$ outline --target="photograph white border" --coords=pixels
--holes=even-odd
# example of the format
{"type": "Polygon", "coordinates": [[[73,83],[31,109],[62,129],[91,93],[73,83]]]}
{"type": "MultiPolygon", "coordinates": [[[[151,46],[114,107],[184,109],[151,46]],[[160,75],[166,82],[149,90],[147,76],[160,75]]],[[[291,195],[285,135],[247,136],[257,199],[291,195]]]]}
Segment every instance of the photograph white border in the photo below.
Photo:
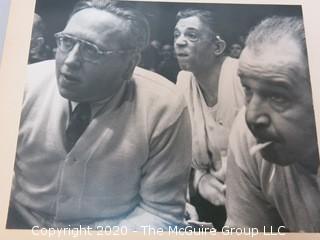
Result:
{"type": "MultiPolygon", "coordinates": [[[[1,135],[0,140],[0,151],[1,161],[0,174],[1,178],[0,209],[0,239],[42,239],[45,237],[33,236],[30,230],[9,230],[5,229],[11,184],[11,180],[13,176],[13,168],[14,164],[19,123],[26,71],[27,62],[31,33],[33,13],[36,0],[11,0],[10,12],[4,41],[2,61],[0,68],[0,131],[1,135]]],[[[175,2],[219,3],[234,4],[263,4],[286,5],[301,5],[303,13],[309,59],[309,68],[313,93],[313,98],[317,127],[317,133],[320,137],[320,49],[318,45],[320,42],[320,29],[318,26],[319,17],[318,9],[320,2],[308,0],[210,0],[206,1],[188,0],[181,1],[175,0],[175,2]]],[[[315,239],[320,237],[320,234],[287,234],[284,236],[264,236],[254,237],[257,239],[315,239]]],[[[123,238],[150,239],[162,239],[162,236],[145,236],[141,234],[133,233],[128,236],[118,236],[123,238]]],[[[227,239],[249,239],[245,236],[232,236],[227,239]]],[[[210,239],[225,239],[226,236],[218,234],[210,239]]],[[[183,239],[186,237],[166,236],[165,239],[183,239]]],[[[62,238],[49,238],[52,239],[76,239],[70,235],[62,238]]],[[[193,236],[192,239],[203,239],[203,236],[193,236]]],[[[82,236],[77,239],[87,239],[88,236],[82,236]]],[[[93,239],[99,239],[99,236],[93,236],[93,239]]],[[[162,2],[174,2],[167,0],[162,0],[162,2]]],[[[319,140],[318,140],[318,146],[320,150],[319,140]]]]}

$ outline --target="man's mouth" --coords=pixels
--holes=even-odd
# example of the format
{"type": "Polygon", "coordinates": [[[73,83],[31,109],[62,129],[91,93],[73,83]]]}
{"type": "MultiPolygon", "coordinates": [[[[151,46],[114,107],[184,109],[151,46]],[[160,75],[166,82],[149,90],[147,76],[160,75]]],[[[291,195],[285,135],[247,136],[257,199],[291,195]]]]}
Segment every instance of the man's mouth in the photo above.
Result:
{"type": "Polygon", "coordinates": [[[279,136],[275,135],[275,133],[272,133],[266,130],[259,129],[255,129],[255,128],[248,125],[250,131],[256,139],[257,143],[260,144],[260,143],[262,144],[266,142],[280,142],[279,136]]]}
{"type": "Polygon", "coordinates": [[[64,80],[66,80],[70,82],[79,82],[79,79],[73,75],[68,73],[61,73],[62,76],[64,80]]]}
{"type": "Polygon", "coordinates": [[[175,55],[179,58],[185,58],[190,56],[186,53],[178,53],[175,55]]]}

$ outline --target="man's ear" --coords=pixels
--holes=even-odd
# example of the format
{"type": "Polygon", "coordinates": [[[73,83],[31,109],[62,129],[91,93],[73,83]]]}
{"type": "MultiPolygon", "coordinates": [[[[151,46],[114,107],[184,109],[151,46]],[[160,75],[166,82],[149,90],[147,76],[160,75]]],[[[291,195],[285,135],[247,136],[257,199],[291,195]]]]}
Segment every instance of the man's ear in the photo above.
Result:
{"type": "Polygon", "coordinates": [[[219,55],[223,54],[224,50],[225,52],[226,46],[226,42],[223,40],[219,38],[217,38],[215,42],[215,45],[214,54],[218,56],[219,55]]]}

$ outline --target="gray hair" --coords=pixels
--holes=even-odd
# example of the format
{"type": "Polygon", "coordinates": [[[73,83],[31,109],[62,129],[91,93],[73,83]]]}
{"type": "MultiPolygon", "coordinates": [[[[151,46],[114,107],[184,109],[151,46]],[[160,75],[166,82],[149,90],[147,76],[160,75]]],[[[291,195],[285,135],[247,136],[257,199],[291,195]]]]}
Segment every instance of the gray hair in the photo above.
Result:
{"type": "Polygon", "coordinates": [[[274,16],[268,18],[264,20],[259,24],[251,30],[246,40],[246,47],[258,53],[264,49],[266,45],[270,46],[275,44],[285,38],[290,37],[297,42],[301,50],[304,57],[305,57],[306,71],[305,77],[309,80],[307,51],[305,37],[305,33],[302,18],[298,17],[286,17],[274,16]]]}
{"type": "Polygon", "coordinates": [[[142,13],[136,10],[128,3],[115,1],[105,0],[80,0],[75,6],[70,16],[70,18],[76,13],[84,9],[92,8],[108,12],[117,16],[124,20],[128,23],[128,27],[126,35],[123,40],[126,48],[131,49],[136,49],[141,52],[144,49],[149,45],[150,33],[150,29],[149,24],[147,20],[142,13]]]}

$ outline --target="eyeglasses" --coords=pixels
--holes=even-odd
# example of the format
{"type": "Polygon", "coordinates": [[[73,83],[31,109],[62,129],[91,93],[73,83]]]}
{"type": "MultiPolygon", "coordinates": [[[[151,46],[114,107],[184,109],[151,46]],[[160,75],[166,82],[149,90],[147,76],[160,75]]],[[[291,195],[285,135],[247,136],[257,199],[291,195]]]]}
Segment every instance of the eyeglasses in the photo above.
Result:
{"type": "Polygon", "coordinates": [[[59,32],[54,35],[56,39],[57,46],[60,51],[65,53],[69,53],[78,42],[80,44],[79,49],[81,58],[85,61],[92,62],[98,62],[100,57],[108,55],[119,55],[131,52],[136,52],[137,50],[138,49],[116,50],[103,50],[99,49],[99,47],[92,43],[88,41],[80,39],[74,36],[61,32],[59,32]]]}

